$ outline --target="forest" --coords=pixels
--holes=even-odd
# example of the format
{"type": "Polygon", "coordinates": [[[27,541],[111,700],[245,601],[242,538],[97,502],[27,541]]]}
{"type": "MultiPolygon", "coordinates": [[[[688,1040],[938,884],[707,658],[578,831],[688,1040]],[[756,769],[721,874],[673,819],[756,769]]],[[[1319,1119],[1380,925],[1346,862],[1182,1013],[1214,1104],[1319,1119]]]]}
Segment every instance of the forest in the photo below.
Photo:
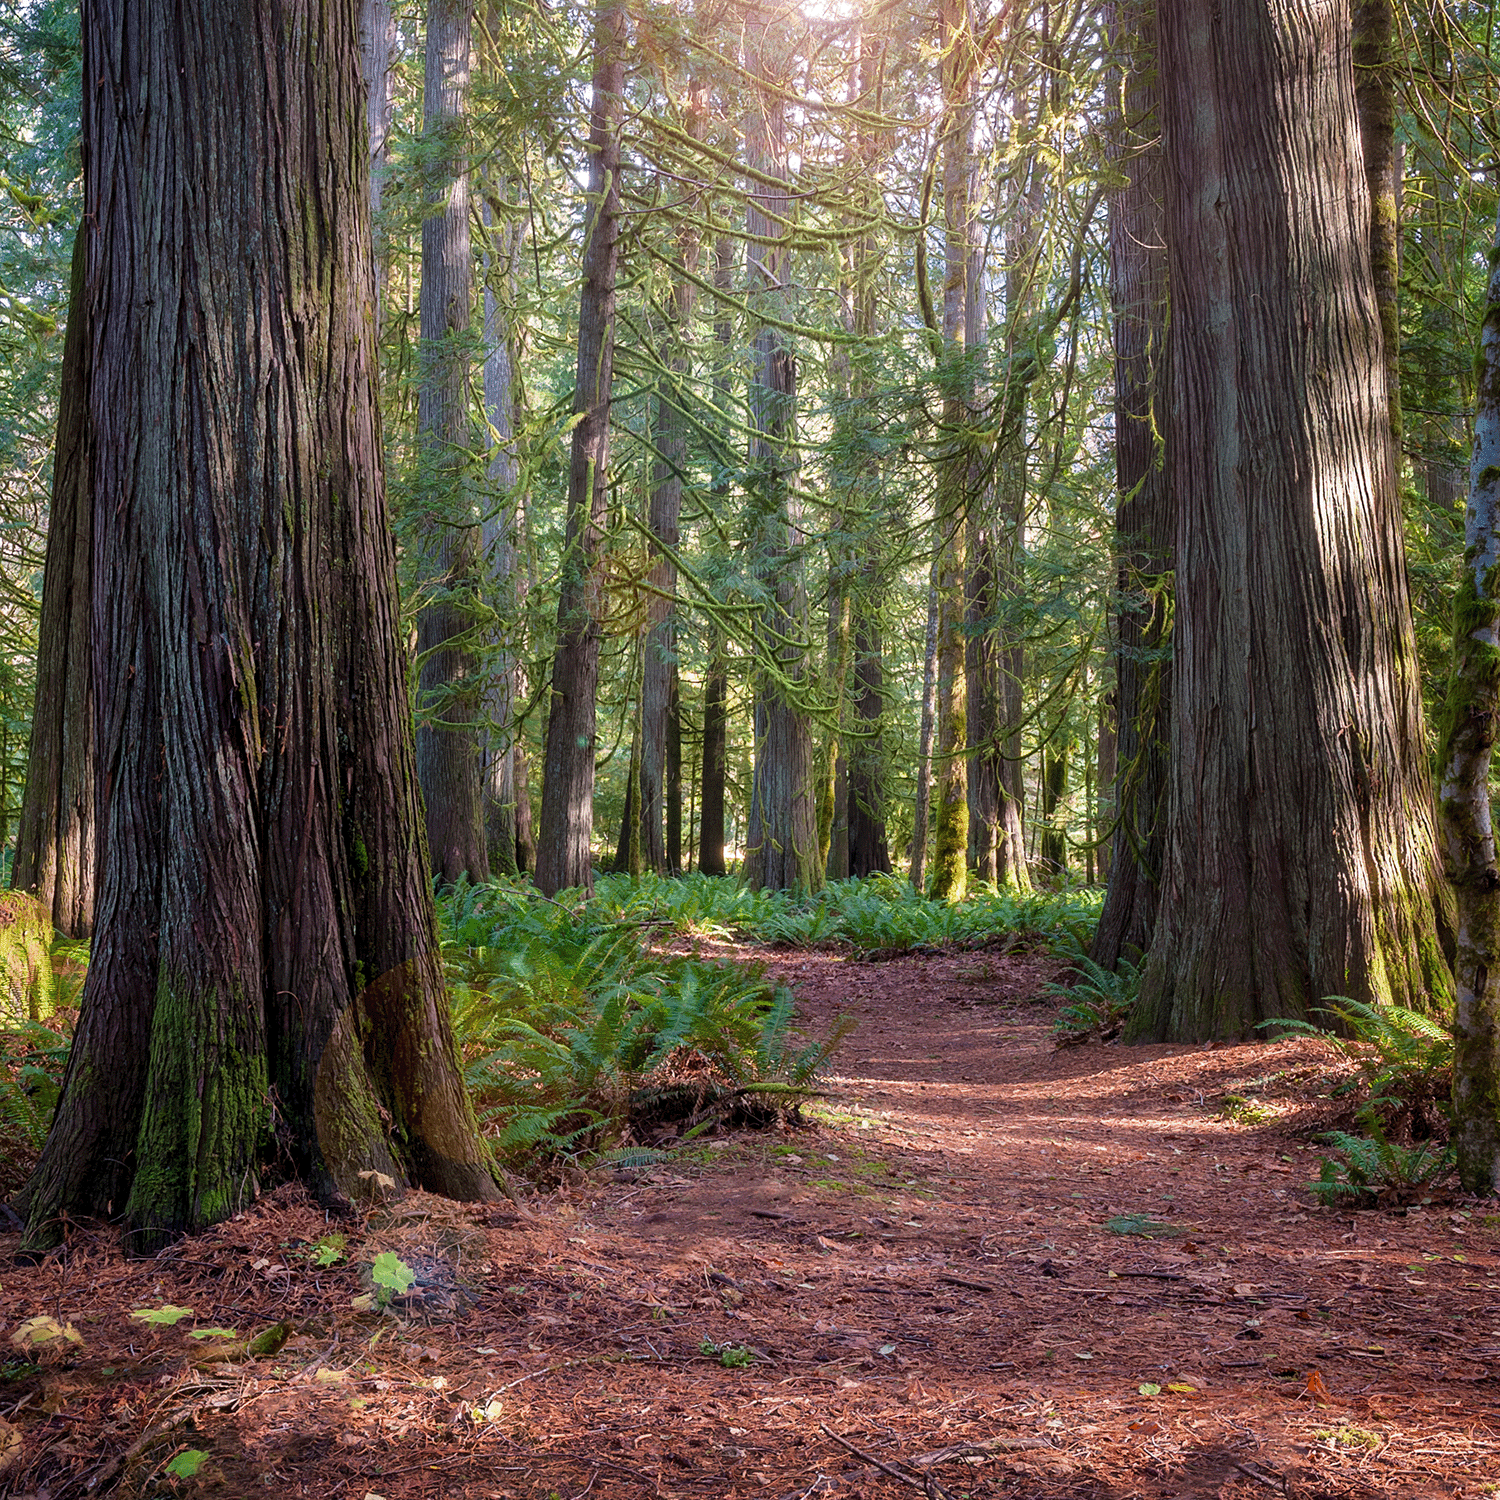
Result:
{"type": "Polygon", "coordinates": [[[0,1321],[0,1494],[183,1493],[669,1495],[1369,1495],[1376,1463],[1410,1495],[1493,1491],[1500,1152],[1500,883],[1490,791],[1500,685],[1500,75],[1494,6],[1460,0],[454,0],[0,0],[0,1213],[8,1309],[0,1321]],[[1338,1359],[1386,1361],[1361,1388],[1338,1359]]]}

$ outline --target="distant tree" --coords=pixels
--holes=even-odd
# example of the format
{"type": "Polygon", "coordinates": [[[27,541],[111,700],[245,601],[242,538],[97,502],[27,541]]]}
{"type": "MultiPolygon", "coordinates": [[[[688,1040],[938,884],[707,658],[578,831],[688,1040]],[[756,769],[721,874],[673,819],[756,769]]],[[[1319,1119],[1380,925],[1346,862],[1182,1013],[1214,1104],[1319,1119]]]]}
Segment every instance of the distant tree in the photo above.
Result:
{"type": "Polygon", "coordinates": [[[472,356],[473,270],[470,229],[470,179],[463,131],[470,87],[472,0],[433,0],[428,9],[425,53],[424,132],[432,157],[427,163],[422,226],[421,319],[417,429],[420,469],[416,498],[423,511],[417,543],[423,587],[433,595],[417,614],[419,673],[417,759],[434,873],[442,881],[488,879],[489,865],[483,806],[484,757],[480,724],[484,701],[475,616],[482,584],[483,540],[470,456],[475,440],[469,401],[472,356]]]}
{"type": "Polygon", "coordinates": [[[96,569],[91,600],[101,877],[92,955],[61,1103],[25,1197],[28,1252],[56,1243],[64,1215],[123,1215],[135,1252],[225,1218],[255,1196],[269,1141],[326,1202],[362,1191],[360,1172],[382,1172],[456,1198],[498,1195],[457,1066],[426,861],[376,415],[367,142],[357,0],[317,6],[284,0],[273,46],[245,45],[265,17],[245,0],[203,4],[187,27],[164,8],[95,0],[84,9],[87,391],[96,569]]]}
{"type": "Polygon", "coordinates": [[[579,322],[573,429],[567,491],[567,527],[558,598],[557,643],[553,662],[535,879],[545,895],[571,886],[592,889],[591,845],[596,744],[596,699],[603,602],[601,549],[609,495],[610,414],[615,334],[616,280],[619,252],[621,144],[627,15],[620,0],[601,0],[594,18],[594,65],[589,146],[590,168],[579,322]]]}
{"type": "Polygon", "coordinates": [[[1116,123],[1116,148],[1123,180],[1109,199],[1110,292],[1113,306],[1116,496],[1114,528],[1117,578],[1114,600],[1116,759],[1112,800],[1115,820],[1108,887],[1091,951],[1095,960],[1111,970],[1123,955],[1149,949],[1155,922],[1165,846],[1171,702],[1170,618],[1176,515],[1164,448],[1170,410],[1166,345],[1168,280],[1155,13],[1153,0],[1120,0],[1113,9],[1112,42],[1122,62],[1121,116],[1116,123]]]}
{"type": "Polygon", "coordinates": [[[1500,224],[1497,220],[1476,372],[1478,390],[1465,536],[1465,565],[1456,600],[1452,665],[1443,715],[1439,765],[1443,839],[1448,871],[1456,891],[1458,918],[1453,1096],[1454,1138],[1460,1179],[1467,1192],[1490,1195],[1500,1189],[1500,875],[1490,794],[1490,777],[1500,705],[1500,429],[1500,224]]]}

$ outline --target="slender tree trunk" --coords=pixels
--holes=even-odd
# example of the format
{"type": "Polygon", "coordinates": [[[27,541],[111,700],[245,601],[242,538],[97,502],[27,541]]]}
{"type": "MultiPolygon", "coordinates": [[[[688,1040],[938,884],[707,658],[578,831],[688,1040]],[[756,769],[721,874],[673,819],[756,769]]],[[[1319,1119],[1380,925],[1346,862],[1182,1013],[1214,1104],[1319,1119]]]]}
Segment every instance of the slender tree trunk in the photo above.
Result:
{"type": "Polygon", "coordinates": [[[128,0],[91,0],[83,15],[83,121],[93,536],[92,648],[101,865],[91,962],[59,1109],[28,1191],[27,1252],[56,1243],[64,1215],[124,1215],[135,1251],[226,1218],[253,1197],[267,1137],[325,1199],[362,1191],[360,1171],[380,1171],[456,1197],[498,1197],[457,1065],[424,847],[391,539],[385,509],[373,356],[373,292],[357,8],[287,3],[277,25],[247,45],[240,5],[201,6],[191,27],[128,0]]]}
{"type": "Polygon", "coordinates": [[[641,794],[641,737],[640,718],[637,712],[632,732],[627,777],[626,793],[613,867],[614,872],[638,878],[644,873],[641,794]]]}
{"type": "Polygon", "coordinates": [[[1454,1138],[1461,1182],[1466,1192],[1488,1195],[1500,1190],[1500,876],[1489,787],[1500,701],[1500,425],[1500,224],[1497,220],[1476,370],[1477,394],[1469,501],[1466,512],[1464,573],[1456,601],[1453,658],[1441,729],[1439,764],[1443,843],[1448,873],[1456,895],[1458,923],[1456,961],[1455,1054],[1453,1084],[1454,1138]]]}
{"type": "Polygon", "coordinates": [[[1055,884],[1065,880],[1069,868],[1067,835],[1061,824],[1063,799],[1067,795],[1072,745],[1064,740],[1043,747],[1041,759],[1042,769],[1042,828],[1040,848],[1040,859],[1046,875],[1055,884]]]}
{"type": "MultiPolygon", "coordinates": [[[[687,337],[694,304],[699,242],[698,230],[690,225],[677,236],[683,272],[672,287],[672,316],[665,343],[667,373],[658,381],[655,403],[655,439],[657,454],[653,467],[649,525],[653,540],[642,700],[641,794],[646,864],[658,874],[666,874],[669,864],[664,832],[666,765],[670,730],[672,689],[677,675],[677,612],[673,599],[678,573],[671,555],[678,548],[683,485],[688,456],[687,382],[691,366],[687,337]]],[[[700,135],[706,119],[706,89],[696,79],[690,89],[688,134],[700,135]]],[[[676,814],[680,828],[680,802],[676,814]]]]}
{"type": "Polygon", "coordinates": [[[377,340],[383,329],[386,280],[389,268],[389,256],[379,222],[386,177],[389,171],[390,149],[394,110],[394,73],[392,65],[396,48],[397,36],[390,0],[361,0],[361,41],[362,69],[366,93],[366,113],[370,170],[370,190],[377,340]]]}
{"type": "MultiPolygon", "coordinates": [[[[518,873],[516,822],[516,716],[519,703],[519,649],[522,625],[519,604],[517,553],[519,506],[516,490],[520,468],[517,452],[518,383],[512,300],[524,221],[518,216],[510,222],[499,220],[488,196],[482,213],[490,236],[484,293],[484,339],[483,394],[491,447],[487,477],[490,491],[482,527],[483,552],[490,575],[490,590],[495,617],[495,659],[485,688],[486,750],[484,808],[486,843],[493,870],[510,877],[518,873]]],[[[494,196],[505,198],[501,184],[494,196]]]]}
{"type": "Polygon", "coordinates": [[[1113,31],[1126,60],[1119,145],[1124,182],[1110,200],[1110,271],[1115,353],[1115,438],[1117,485],[1114,543],[1118,570],[1115,599],[1115,700],[1118,774],[1111,777],[1116,819],[1109,884],[1090,954],[1103,968],[1114,969],[1123,955],[1144,953],[1151,944],[1166,845],[1172,702],[1171,618],[1177,508],[1164,448],[1170,437],[1170,394],[1166,345],[1169,295],[1155,7],[1151,0],[1117,0],[1113,31]]]}
{"type": "Polygon", "coordinates": [[[420,454],[421,572],[436,598],[418,614],[419,679],[417,765],[426,808],[428,840],[435,875],[444,882],[488,879],[489,869],[483,812],[482,681],[474,636],[482,567],[482,543],[468,456],[475,445],[468,400],[473,289],[469,220],[469,177],[462,134],[470,79],[471,0],[434,0],[428,7],[424,91],[424,136],[437,156],[429,165],[427,213],[422,225],[421,340],[418,404],[418,445],[420,454]]]}
{"type": "Polygon", "coordinates": [[[929,590],[925,640],[923,693],[919,733],[919,756],[917,772],[910,874],[911,883],[919,892],[924,891],[930,808],[939,608],[936,582],[937,568],[934,562],[929,590]]]}
{"type": "Polygon", "coordinates": [[[703,875],[725,876],[725,792],[727,765],[727,721],[726,704],[728,672],[721,641],[716,637],[710,652],[710,662],[705,684],[703,746],[700,799],[701,803],[698,868],[703,875]]]}
{"type": "Polygon", "coordinates": [[[666,874],[673,876],[681,875],[683,868],[682,839],[682,734],[680,704],[680,675],[674,662],[670,680],[667,713],[666,758],[665,776],[666,874]]]}
{"type": "MultiPolygon", "coordinates": [[[[728,748],[727,735],[728,664],[722,629],[713,623],[708,652],[709,661],[705,684],[700,803],[699,873],[723,877],[727,872],[725,856],[725,825],[728,748]]],[[[722,449],[716,459],[712,495],[721,514],[727,504],[730,490],[728,471],[732,456],[727,434],[734,333],[727,300],[719,300],[714,327],[715,358],[712,384],[722,449]]],[[[723,235],[714,244],[714,286],[725,298],[732,289],[734,276],[733,240],[723,235]]]]}
{"type": "Polygon", "coordinates": [[[849,875],[859,878],[877,872],[891,873],[892,866],[887,843],[885,820],[886,771],[881,730],[885,710],[882,654],[878,622],[873,613],[856,612],[854,651],[855,689],[853,711],[858,731],[849,760],[847,803],[848,811],[849,875]]]}
{"type": "MultiPolygon", "coordinates": [[[[795,494],[796,361],[786,333],[774,323],[761,322],[754,333],[750,394],[749,509],[755,562],[767,596],[761,619],[761,664],[758,670],[756,759],[744,877],[750,886],[763,889],[818,889],[824,880],[819,854],[811,731],[797,699],[807,680],[809,647],[800,504],[795,494]]],[[[747,217],[748,283],[752,308],[782,319],[788,313],[789,236],[792,207],[787,181],[786,99],[765,51],[772,40],[772,17],[757,10],[749,19],[750,74],[761,81],[746,130],[746,156],[753,175],[747,217]]]]}
{"type": "Polygon", "coordinates": [[[549,897],[570,886],[592,890],[591,846],[596,732],[595,714],[604,584],[600,555],[608,504],[609,440],[620,201],[620,128],[623,117],[624,59],[628,36],[626,7],[617,0],[601,0],[595,18],[595,63],[591,103],[590,173],[580,309],[575,414],[568,484],[567,528],[559,591],[557,644],[553,663],[535,883],[549,897]]]}
{"type": "Polygon", "coordinates": [[[1178,522],[1170,828],[1161,902],[1134,1035],[1185,1039],[1243,1036],[1261,1019],[1304,1016],[1327,994],[1427,1008],[1452,993],[1438,925],[1445,894],[1438,863],[1378,318],[1368,259],[1368,195],[1347,190],[1363,179],[1346,0],[1229,0],[1213,11],[1190,0],[1163,0],[1159,11],[1171,258],[1173,409],[1166,464],[1181,505],[1178,522]]]}
{"type": "Polygon", "coordinates": [[[1399,296],[1400,248],[1400,188],[1395,126],[1395,0],[1354,0],[1353,62],[1364,173],[1370,200],[1369,251],[1374,292],[1381,330],[1393,450],[1398,468],[1401,460],[1400,333],[1399,296]]]}
{"type": "Polygon", "coordinates": [[[1117,762],[1116,692],[1111,690],[1101,695],[1099,704],[1097,770],[1097,816],[1094,837],[1098,842],[1099,880],[1107,885],[1111,878],[1112,862],[1112,835],[1118,813],[1116,786],[1117,762]]]}
{"type": "Polygon", "coordinates": [[[37,684],[25,785],[18,826],[12,888],[35,893],[58,930],[78,938],[89,937],[93,927],[96,859],[92,695],[90,657],[92,558],[91,454],[86,286],[87,234],[81,231],[76,239],[59,401],[37,662],[37,684]]]}
{"type": "Polygon", "coordinates": [[[936,526],[938,604],[937,679],[938,797],[936,840],[929,888],[934,900],[961,901],[966,894],[968,839],[968,740],[965,660],[967,516],[970,508],[972,385],[966,343],[972,225],[970,192],[974,121],[971,78],[973,42],[967,0],[941,0],[939,17],[943,46],[944,135],[942,172],[946,237],[942,331],[944,451],[939,460],[936,526]]]}

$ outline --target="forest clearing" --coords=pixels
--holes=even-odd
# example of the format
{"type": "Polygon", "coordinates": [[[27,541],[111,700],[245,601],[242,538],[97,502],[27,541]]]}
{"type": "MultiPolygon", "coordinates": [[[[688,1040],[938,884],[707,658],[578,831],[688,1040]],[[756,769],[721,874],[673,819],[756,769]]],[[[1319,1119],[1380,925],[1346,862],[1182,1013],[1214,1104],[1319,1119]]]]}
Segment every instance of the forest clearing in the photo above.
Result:
{"type": "Polygon", "coordinates": [[[72,1324],[84,1342],[30,1376],[7,1375],[0,1412],[22,1436],[22,1460],[0,1483],[11,1495],[158,1494],[431,1497],[896,1497],[1293,1497],[1304,1500],[1491,1495],[1500,1471],[1500,1212],[1441,1190],[1400,1211],[1321,1208],[1307,1191],[1322,1149],[1309,1136],[1340,1109],[1330,1098],[1348,1069],[1308,1038],[1223,1046],[1054,1046],[1053,959],[980,951],[857,962],[846,952],[753,949],[712,940],[700,946],[758,960],[795,988],[809,1029],[856,1019],[803,1126],[700,1136],[636,1171],[601,1166],[515,1203],[471,1208],[419,1194],[338,1224],[294,1186],[152,1260],[127,1261],[107,1230],[75,1230],[67,1256],[2,1274],[5,1334],[35,1314],[72,1324]],[[381,1314],[351,1310],[363,1267],[389,1249],[420,1269],[429,1291],[381,1314]],[[245,1336],[285,1320],[293,1332],[274,1356],[223,1364],[190,1331],[224,1327],[245,1336]],[[171,1326],[141,1320],[162,1307],[192,1309],[171,1326]],[[181,1454],[202,1455],[193,1477],[171,1477],[181,1454]]]}

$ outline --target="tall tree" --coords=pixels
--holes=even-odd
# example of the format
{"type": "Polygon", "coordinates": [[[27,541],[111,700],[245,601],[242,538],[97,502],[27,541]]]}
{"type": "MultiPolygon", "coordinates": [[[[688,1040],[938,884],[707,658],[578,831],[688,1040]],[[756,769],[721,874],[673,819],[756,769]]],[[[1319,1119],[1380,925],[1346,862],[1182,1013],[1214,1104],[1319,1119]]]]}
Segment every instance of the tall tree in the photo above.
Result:
{"type": "Polygon", "coordinates": [[[1117,151],[1123,180],[1109,201],[1110,292],[1113,309],[1116,480],[1115,543],[1118,571],[1115,598],[1115,769],[1111,802],[1116,820],[1108,889],[1090,954],[1111,970],[1130,949],[1143,954],[1151,944],[1165,847],[1171,710],[1170,597],[1176,522],[1170,478],[1164,458],[1169,409],[1166,350],[1168,282],[1163,164],[1161,152],[1155,8],[1151,0],[1117,0],[1110,30],[1123,64],[1117,151]]]}
{"type": "Polygon", "coordinates": [[[92,630],[101,873],[92,957],[60,1105],[27,1194],[27,1251],[56,1243],[64,1214],[124,1214],[134,1250],[222,1219],[252,1197],[268,1131],[314,1189],[328,1199],[360,1190],[360,1171],[382,1171],[458,1197],[498,1196],[457,1066],[422,835],[391,539],[385,512],[373,361],[373,298],[358,4],[284,3],[276,25],[246,0],[200,5],[192,27],[130,0],[94,0],[84,9],[84,143],[95,569],[92,630]]]}
{"type": "Polygon", "coordinates": [[[1192,0],[1162,0],[1159,13],[1170,257],[1173,406],[1166,464],[1179,500],[1174,638],[1171,817],[1161,903],[1134,1034],[1185,1039],[1243,1035],[1261,1019],[1304,1016],[1325,994],[1424,1007],[1452,992],[1437,919],[1442,900],[1378,317],[1369,264],[1369,197],[1348,187],[1364,180],[1353,78],[1349,0],[1230,0],[1211,11],[1192,0]]]}
{"type": "Polygon", "coordinates": [[[1500,878],[1489,785],[1500,705],[1500,441],[1500,224],[1497,220],[1476,368],[1477,392],[1469,501],[1466,511],[1464,569],[1454,613],[1453,655],[1439,751],[1440,801],[1446,863],[1457,897],[1455,1052],[1453,1080],[1454,1137],[1460,1179],[1466,1191],[1486,1195],[1500,1190],[1500,878]]]}
{"type": "Polygon", "coordinates": [[[621,0],[600,0],[594,21],[594,66],[590,112],[590,165],[578,337],[578,353],[567,501],[567,524],[558,595],[558,632],[551,677],[540,829],[536,856],[536,884],[547,896],[569,887],[592,889],[591,847],[596,738],[596,701],[604,587],[601,553],[609,496],[609,427],[613,369],[620,212],[621,126],[624,107],[624,60],[628,37],[627,10],[621,0]]]}
{"type": "Polygon", "coordinates": [[[488,879],[489,867],[483,808],[482,680],[476,639],[476,613],[482,584],[483,540],[469,456],[476,445],[469,404],[473,302],[469,175],[464,134],[471,61],[472,0],[432,0],[427,13],[424,95],[424,134],[429,150],[422,235],[421,340],[418,404],[422,572],[433,597],[418,613],[419,672],[417,766],[426,808],[428,840],[435,874],[443,881],[488,879]]]}
{"type": "Polygon", "coordinates": [[[522,693],[520,656],[522,581],[517,557],[520,516],[518,435],[519,375],[514,296],[525,221],[512,202],[508,184],[502,181],[490,184],[482,211],[489,243],[485,254],[483,399],[489,432],[488,496],[481,536],[495,623],[493,644],[495,659],[486,683],[484,811],[487,846],[492,868],[507,876],[518,873],[518,714],[522,693]]]}
{"type": "Polygon", "coordinates": [[[96,862],[93,744],[93,712],[90,655],[92,560],[91,453],[88,405],[88,347],[85,281],[88,236],[81,231],[74,244],[70,301],[59,401],[37,662],[37,681],[26,781],[17,832],[12,887],[36,894],[59,930],[77,938],[89,937],[93,927],[96,862]]]}
{"type": "Polygon", "coordinates": [[[936,538],[936,582],[939,608],[936,673],[938,792],[936,838],[929,889],[934,899],[961,901],[966,891],[968,843],[968,746],[965,647],[968,606],[966,595],[966,540],[972,473],[972,373],[966,344],[971,256],[974,44],[968,0],[942,0],[939,12],[944,107],[941,148],[945,234],[945,260],[939,377],[943,387],[943,434],[937,485],[936,538]]]}
{"type": "MultiPolygon", "coordinates": [[[[689,425],[687,380],[691,366],[688,337],[694,302],[700,238],[691,201],[675,246],[681,269],[672,277],[666,312],[663,369],[656,384],[654,435],[656,454],[652,470],[649,523],[653,557],[643,672],[639,790],[646,865],[660,875],[680,869],[680,832],[676,862],[669,861],[664,824],[681,817],[680,792],[675,808],[666,806],[668,749],[674,722],[673,701],[677,672],[676,551],[678,547],[684,476],[687,466],[689,425]]],[[[701,137],[706,121],[706,84],[696,76],[689,85],[685,127],[689,138],[701,137]]]]}
{"type": "Polygon", "coordinates": [[[756,322],[749,393],[751,428],[747,501],[752,550],[764,597],[759,623],[761,646],[756,697],[756,752],[744,875],[749,885],[765,889],[818,889],[825,875],[819,857],[811,730],[799,697],[807,683],[809,646],[801,506],[795,491],[796,360],[784,324],[788,312],[792,202],[788,186],[787,99],[776,58],[784,46],[784,16],[758,7],[747,14],[747,71],[756,81],[746,128],[746,157],[750,187],[746,234],[749,299],[756,322]]]}
{"type": "Polygon", "coordinates": [[[394,109],[394,70],[397,36],[390,0],[362,0],[361,21],[361,50],[365,86],[370,172],[370,194],[374,252],[377,338],[383,324],[388,256],[383,253],[379,223],[386,177],[389,170],[394,109]]]}

